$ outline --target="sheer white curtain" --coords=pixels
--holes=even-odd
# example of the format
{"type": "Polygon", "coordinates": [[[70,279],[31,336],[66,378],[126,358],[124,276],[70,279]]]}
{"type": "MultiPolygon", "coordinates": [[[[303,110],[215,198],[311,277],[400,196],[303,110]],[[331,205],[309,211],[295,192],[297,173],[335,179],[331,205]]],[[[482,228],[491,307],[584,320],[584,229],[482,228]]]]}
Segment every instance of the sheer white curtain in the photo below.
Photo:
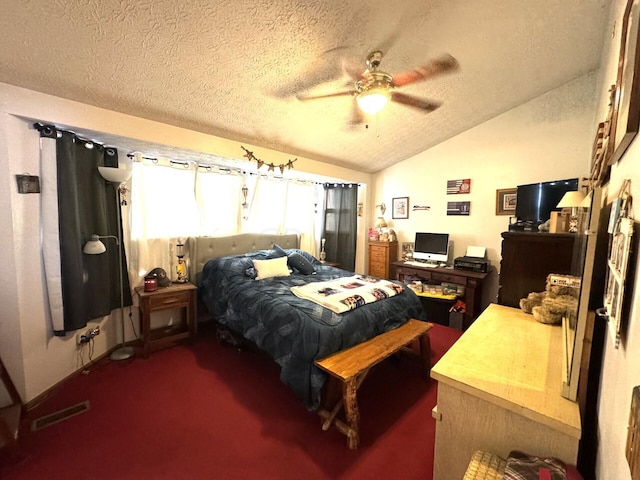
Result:
{"type": "Polygon", "coordinates": [[[194,193],[196,167],[194,163],[178,164],[167,159],[159,158],[153,161],[142,158],[140,154],[134,155],[133,173],[131,182],[130,235],[130,279],[133,285],[140,285],[145,274],[156,267],[165,268],[170,278],[174,278],[173,269],[175,261],[174,247],[177,237],[185,237],[198,234],[199,212],[194,193]]]}
{"type": "Polygon", "coordinates": [[[242,175],[238,172],[227,171],[212,167],[206,167],[200,166],[196,181],[196,199],[200,217],[199,234],[213,236],[234,234],[239,232],[242,199],[242,186],[244,182],[242,175]]]}
{"type": "Polygon", "coordinates": [[[285,211],[285,207],[287,199],[287,180],[280,178],[269,177],[262,175],[251,176],[250,188],[249,195],[250,199],[247,218],[243,224],[242,231],[246,233],[269,233],[276,234],[283,233],[283,227],[285,211]]]}
{"type": "Polygon", "coordinates": [[[315,229],[317,208],[316,185],[310,182],[288,181],[287,201],[284,207],[285,215],[283,229],[283,233],[298,233],[300,237],[300,248],[318,257],[315,229]]]}
{"type": "Polygon", "coordinates": [[[253,176],[248,184],[250,191],[249,196],[250,200],[247,219],[243,223],[242,231],[256,233],[274,233],[278,234],[291,233],[297,233],[300,237],[300,248],[312,254],[317,256],[315,232],[316,218],[315,219],[317,201],[315,184],[311,182],[303,182],[265,176],[253,176]]]}
{"type": "Polygon", "coordinates": [[[313,183],[224,170],[216,167],[198,166],[195,162],[179,163],[165,158],[149,159],[137,153],[134,157],[129,205],[122,214],[128,216],[130,222],[125,222],[125,237],[130,248],[128,254],[131,285],[141,285],[146,274],[155,267],[164,268],[172,279],[176,278],[175,271],[176,258],[175,245],[179,237],[229,235],[242,232],[263,233],[297,233],[300,237],[300,247],[317,257],[317,211],[322,209],[322,200],[318,200],[318,186],[313,183]],[[249,208],[243,209],[244,197],[241,190],[245,184],[248,190],[247,202],[249,208]]]}

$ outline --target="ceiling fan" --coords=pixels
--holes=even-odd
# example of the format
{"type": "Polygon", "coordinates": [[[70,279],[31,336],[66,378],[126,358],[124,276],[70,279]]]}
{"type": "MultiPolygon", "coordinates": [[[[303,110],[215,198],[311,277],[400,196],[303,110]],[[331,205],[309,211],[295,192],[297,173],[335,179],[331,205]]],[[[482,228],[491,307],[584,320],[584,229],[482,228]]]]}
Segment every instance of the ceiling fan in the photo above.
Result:
{"type": "MultiPolygon", "coordinates": [[[[391,75],[379,69],[383,55],[382,51],[376,50],[368,55],[365,62],[367,69],[361,73],[352,70],[346,72],[354,81],[353,86],[347,90],[321,95],[297,95],[298,100],[303,101],[351,95],[354,99],[354,105],[364,112],[373,115],[382,110],[386,105],[390,101],[412,107],[428,113],[438,108],[441,103],[399,92],[395,89],[414,83],[426,80],[440,74],[451,72],[458,69],[459,65],[456,59],[450,55],[446,54],[412,70],[395,75],[391,75]]],[[[360,112],[354,107],[354,116],[351,123],[360,123],[362,119],[360,112]]]]}

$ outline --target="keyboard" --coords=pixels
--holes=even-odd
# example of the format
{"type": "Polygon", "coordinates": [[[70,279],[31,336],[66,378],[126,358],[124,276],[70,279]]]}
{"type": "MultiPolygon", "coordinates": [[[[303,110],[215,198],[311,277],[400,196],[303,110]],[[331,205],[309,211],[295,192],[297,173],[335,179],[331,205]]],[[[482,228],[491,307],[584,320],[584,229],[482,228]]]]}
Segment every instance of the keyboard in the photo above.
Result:
{"type": "Polygon", "coordinates": [[[429,268],[433,268],[438,267],[438,263],[431,263],[415,261],[405,261],[404,264],[414,266],[429,268]]]}

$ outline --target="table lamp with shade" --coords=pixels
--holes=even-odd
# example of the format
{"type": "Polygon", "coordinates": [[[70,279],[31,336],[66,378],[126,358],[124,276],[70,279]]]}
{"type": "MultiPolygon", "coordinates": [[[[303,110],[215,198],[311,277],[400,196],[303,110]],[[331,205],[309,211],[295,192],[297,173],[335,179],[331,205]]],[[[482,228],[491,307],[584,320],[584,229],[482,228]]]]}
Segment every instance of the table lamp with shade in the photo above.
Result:
{"type": "Polygon", "coordinates": [[[567,191],[557,205],[557,208],[571,208],[571,214],[569,224],[569,233],[577,233],[579,221],[578,214],[578,208],[581,208],[585,199],[585,195],[580,191],[567,191]]]}
{"type": "Polygon", "coordinates": [[[112,353],[110,357],[113,360],[123,360],[132,357],[135,353],[134,348],[125,346],[124,307],[123,279],[122,262],[122,240],[120,236],[121,231],[120,227],[121,223],[120,215],[121,201],[120,195],[121,187],[131,176],[132,170],[128,168],[104,167],[98,167],[100,175],[108,182],[114,184],[116,192],[116,205],[118,232],[118,236],[110,235],[102,235],[92,234],[89,241],[83,246],[83,253],[91,255],[100,254],[104,253],[107,249],[105,244],[100,240],[110,238],[115,240],[118,250],[119,285],[120,299],[120,308],[122,339],[121,346],[112,353]]]}
{"type": "Polygon", "coordinates": [[[384,218],[384,217],[381,216],[377,218],[375,224],[375,229],[376,227],[381,235],[383,229],[388,227],[388,226],[384,218]]]}

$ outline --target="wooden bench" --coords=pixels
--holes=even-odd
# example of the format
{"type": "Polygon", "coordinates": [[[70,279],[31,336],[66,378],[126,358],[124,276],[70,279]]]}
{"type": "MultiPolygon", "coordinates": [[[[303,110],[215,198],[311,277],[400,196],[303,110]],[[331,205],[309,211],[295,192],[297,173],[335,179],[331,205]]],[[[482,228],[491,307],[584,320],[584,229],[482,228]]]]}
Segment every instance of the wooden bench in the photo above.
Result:
{"type": "Polygon", "coordinates": [[[315,362],[318,367],[324,370],[337,379],[342,383],[342,399],[335,405],[331,411],[321,408],[318,412],[324,420],[322,429],[327,430],[333,422],[341,433],[347,435],[349,449],[356,449],[359,445],[359,413],[356,394],[358,388],[366,376],[370,368],[392,355],[402,350],[417,353],[407,346],[419,338],[421,362],[425,376],[428,380],[431,366],[430,357],[430,343],[428,331],[433,327],[432,323],[412,319],[395,329],[381,334],[367,341],[331,355],[315,362]],[[345,410],[346,423],[334,418],[343,406],[345,410]]]}

